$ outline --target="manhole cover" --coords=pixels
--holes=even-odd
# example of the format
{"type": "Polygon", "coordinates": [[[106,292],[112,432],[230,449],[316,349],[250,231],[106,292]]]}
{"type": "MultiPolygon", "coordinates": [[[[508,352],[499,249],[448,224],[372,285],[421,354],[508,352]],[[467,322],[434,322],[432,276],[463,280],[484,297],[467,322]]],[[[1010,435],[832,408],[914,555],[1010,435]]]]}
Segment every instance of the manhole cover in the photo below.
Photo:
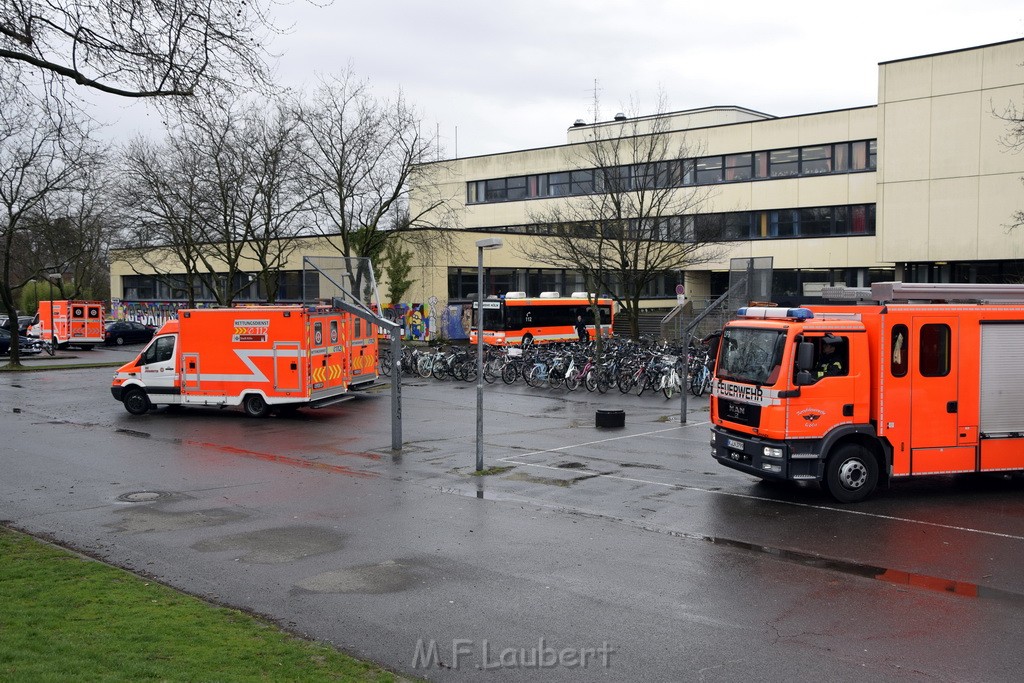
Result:
{"type": "Polygon", "coordinates": [[[124,502],[131,502],[135,503],[140,502],[149,502],[166,497],[166,493],[155,491],[143,491],[141,492],[134,492],[128,493],[118,496],[117,500],[124,502]]]}

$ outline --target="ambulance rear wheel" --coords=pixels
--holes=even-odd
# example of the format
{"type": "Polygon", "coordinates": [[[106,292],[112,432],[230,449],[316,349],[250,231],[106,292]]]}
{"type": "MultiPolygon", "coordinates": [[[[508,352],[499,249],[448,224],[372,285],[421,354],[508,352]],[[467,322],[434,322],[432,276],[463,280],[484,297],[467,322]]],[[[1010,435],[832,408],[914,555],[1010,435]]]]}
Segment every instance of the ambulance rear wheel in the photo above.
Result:
{"type": "Polygon", "coordinates": [[[243,404],[244,411],[249,417],[260,418],[265,417],[270,411],[265,399],[260,394],[250,394],[244,399],[243,404]]]}
{"type": "Polygon", "coordinates": [[[141,415],[146,413],[150,410],[151,404],[143,389],[133,388],[126,391],[123,396],[123,403],[126,409],[130,414],[137,415],[141,415]]]}
{"type": "Polygon", "coordinates": [[[841,503],[852,503],[862,501],[873,492],[878,482],[879,470],[878,461],[868,449],[855,444],[847,444],[838,448],[827,461],[825,479],[826,487],[831,496],[841,503]]]}

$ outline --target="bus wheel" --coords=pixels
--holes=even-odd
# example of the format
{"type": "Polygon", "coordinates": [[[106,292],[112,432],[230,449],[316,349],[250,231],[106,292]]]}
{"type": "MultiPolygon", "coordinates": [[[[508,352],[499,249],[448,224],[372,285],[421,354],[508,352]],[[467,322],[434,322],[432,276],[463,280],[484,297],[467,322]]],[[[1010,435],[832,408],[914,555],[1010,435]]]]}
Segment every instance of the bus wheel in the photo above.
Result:
{"type": "Polygon", "coordinates": [[[878,461],[870,451],[863,447],[853,444],[846,444],[837,449],[829,458],[826,467],[825,479],[826,487],[831,496],[841,503],[852,503],[864,500],[873,492],[877,484],[879,473],[878,461]]]}
{"type": "Polygon", "coordinates": [[[269,407],[263,397],[258,394],[250,394],[244,399],[243,404],[245,413],[250,417],[259,418],[265,417],[269,412],[269,407]]]}
{"type": "Polygon", "coordinates": [[[133,388],[126,391],[122,399],[125,407],[128,412],[133,415],[141,415],[147,413],[151,407],[150,402],[144,391],[138,388],[133,388]]]}

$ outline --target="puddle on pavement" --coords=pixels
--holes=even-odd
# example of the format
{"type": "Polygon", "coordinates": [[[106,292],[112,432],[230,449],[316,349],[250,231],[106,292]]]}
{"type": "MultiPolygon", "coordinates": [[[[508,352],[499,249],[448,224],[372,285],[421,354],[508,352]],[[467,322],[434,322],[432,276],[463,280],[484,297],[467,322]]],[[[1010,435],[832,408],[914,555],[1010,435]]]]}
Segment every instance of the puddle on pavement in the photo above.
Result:
{"type": "Polygon", "coordinates": [[[517,471],[502,477],[504,480],[519,481],[530,483],[539,484],[562,487],[568,487],[572,485],[572,480],[555,478],[543,477],[538,476],[519,471],[517,471]]]}
{"type": "Polygon", "coordinates": [[[311,577],[295,584],[296,589],[314,593],[347,593],[378,594],[393,593],[406,590],[420,581],[416,572],[422,567],[414,561],[401,560],[395,561],[390,560],[377,564],[358,566],[324,573],[311,577]]]}
{"type": "Polygon", "coordinates": [[[132,533],[168,531],[217,526],[245,519],[248,515],[224,508],[179,512],[167,512],[146,507],[148,508],[131,508],[120,512],[121,520],[104,525],[115,530],[132,533]]]}
{"type": "Polygon", "coordinates": [[[325,554],[341,549],[344,544],[344,535],[336,532],[318,527],[301,526],[267,529],[200,541],[192,545],[192,549],[202,552],[213,552],[234,551],[243,553],[237,558],[239,562],[255,564],[276,564],[292,562],[303,558],[325,554]]]}
{"type": "Polygon", "coordinates": [[[878,580],[889,583],[914,587],[966,597],[980,597],[1000,599],[1024,605],[1024,595],[1000,589],[983,586],[970,582],[939,577],[841,560],[830,559],[806,553],[711,536],[703,536],[702,539],[713,544],[769,555],[773,557],[805,566],[829,570],[851,575],[878,580]]]}

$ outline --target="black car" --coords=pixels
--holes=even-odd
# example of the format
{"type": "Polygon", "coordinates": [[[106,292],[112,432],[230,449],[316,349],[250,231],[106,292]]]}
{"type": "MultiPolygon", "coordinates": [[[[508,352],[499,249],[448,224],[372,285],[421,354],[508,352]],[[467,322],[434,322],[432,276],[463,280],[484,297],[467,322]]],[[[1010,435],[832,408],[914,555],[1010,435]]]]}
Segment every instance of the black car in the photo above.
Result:
{"type": "MultiPolygon", "coordinates": [[[[19,336],[19,347],[21,355],[35,355],[42,352],[43,348],[39,341],[30,339],[24,336],[19,336]]],[[[0,355],[9,355],[12,341],[11,333],[4,328],[0,328],[0,355]]]]}
{"type": "Polygon", "coordinates": [[[130,343],[144,343],[150,341],[156,331],[155,327],[132,321],[116,321],[105,324],[104,343],[108,345],[122,345],[130,343]]]}
{"type": "MultiPolygon", "coordinates": [[[[18,328],[20,336],[27,336],[27,331],[33,320],[33,316],[18,316],[18,328]]],[[[0,319],[0,328],[9,331],[11,330],[11,325],[8,317],[5,316],[0,319]]]]}

